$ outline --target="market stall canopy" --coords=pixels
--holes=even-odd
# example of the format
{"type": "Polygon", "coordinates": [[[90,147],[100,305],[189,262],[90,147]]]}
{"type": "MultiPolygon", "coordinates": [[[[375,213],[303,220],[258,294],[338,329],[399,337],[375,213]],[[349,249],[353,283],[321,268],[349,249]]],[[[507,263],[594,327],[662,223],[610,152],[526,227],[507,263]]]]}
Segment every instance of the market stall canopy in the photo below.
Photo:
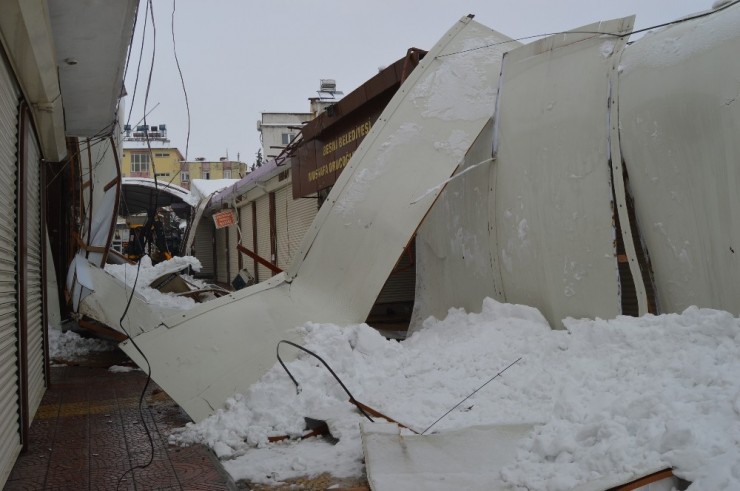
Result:
{"type": "Polygon", "coordinates": [[[153,207],[171,207],[180,218],[189,216],[191,207],[195,205],[191,193],[186,189],[176,185],[159,180],[155,183],[154,179],[144,178],[122,178],[120,212],[123,217],[144,213],[153,207]]]}

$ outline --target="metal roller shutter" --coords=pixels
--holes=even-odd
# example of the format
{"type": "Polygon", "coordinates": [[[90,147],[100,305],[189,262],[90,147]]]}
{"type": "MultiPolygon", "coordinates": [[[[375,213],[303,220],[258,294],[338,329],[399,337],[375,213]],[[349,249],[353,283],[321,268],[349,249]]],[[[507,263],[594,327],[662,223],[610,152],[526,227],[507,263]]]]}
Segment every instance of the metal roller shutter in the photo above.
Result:
{"type": "MultiPolygon", "coordinates": [[[[270,238],[270,225],[269,202],[269,195],[264,195],[256,200],[257,214],[257,249],[256,253],[267,261],[271,261],[270,238]]],[[[272,272],[267,268],[260,264],[258,267],[258,276],[257,280],[260,282],[267,280],[272,276],[272,272]]]]}
{"type": "Polygon", "coordinates": [[[47,385],[44,376],[44,344],[43,283],[42,279],[43,263],[44,236],[42,226],[40,178],[40,153],[37,141],[29,122],[24,129],[27,140],[24,170],[26,177],[26,242],[25,246],[26,256],[26,306],[28,351],[27,355],[28,365],[28,386],[29,414],[32,420],[38,408],[47,385]]]}
{"type": "Polygon", "coordinates": [[[380,293],[375,304],[405,302],[413,302],[415,297],[416,272],[414,256],[415,255],[413,243],[410,247],[410,252],[404,252],[394,269],[389,276],[380,293]]]}
{"type": "Polygon", "coordinates": [[[290,235],[289,224],[293,221],[288,210],[288,201],[292,201],[292,188],[288,185],[276,191],[275,196],[276,218],[277,261],[277,266],[282,269],[286,269],[290,262],[291,257],[290,252],[290,235]]]}
{"type": "Polygon", "coordinates": [[[0,211],[0,291],[0,485],[4,485],[21,448],[18,393],[19,389],[17,344],[18,340],[17,308],[16,249],[16,210],[17,150],[18,94],[6,63],[0,53],[0,211]]]}
{"type": "Polygon", "coordinates": [[[228,229],[225,228],[215,230],[216,264],[216,281],[226,283],[228,282],[227,265],[228,260],[227,237],[228,229]]]}
{"type": "MultiPolygon", "coordinates": [[[[292,261],[299,250],[302,240],[317,214],[318,210],[318,200],[315,198],[302,198],[295,200],[289,197],[287,204],[288,228],[288,249],[290,261],[292,261]]],[[[289,263],[283,266],[284,270],[289,263]]]]}
{"type": "Polygon", "coordinates": [[[201,270],[197,275],[198,277],[209,278],[213,278],[215,273],[213,258],[213,230],[212,219],[209,217],[203,217],[199,222],[196,230],[196,234],[194,239],[195,257],[200,260],[202,266],[201,270]]]}
{"type": "Polygon", "coordinates": [[[276,192],[276,214],[278,254],[278,266],[283,269],[287,268],[297,252],[304,236],[317,214],[317,200],[312,198],[305,198],[296,200],[292,199],[291,187],[287,186],[276,192]]]}
{"type": "Polygon", "coordinates": [[[228,282],[231,283],[231,282],[239,271],[239,266],[238,262],[239,258],[239,253],[236,247],[238,243],[239,232],[238,217],[237,215],[237,224],[228,227],[228,245],[227,243],[229,258],[229,269],[228,282]]]}
{"type": "MultiPolygon", "coordinates": [[[[242,245],[249,250],[254,250],[253,241],[253,224],[251,201],[248,205],[240,208],[240,225],[242,236],[242,245]]],[[[242,261],[243,267],[248,270],[253,277],[257,277],[254,266],[254,260],[244,255],[243,254],[242,261]]]]}

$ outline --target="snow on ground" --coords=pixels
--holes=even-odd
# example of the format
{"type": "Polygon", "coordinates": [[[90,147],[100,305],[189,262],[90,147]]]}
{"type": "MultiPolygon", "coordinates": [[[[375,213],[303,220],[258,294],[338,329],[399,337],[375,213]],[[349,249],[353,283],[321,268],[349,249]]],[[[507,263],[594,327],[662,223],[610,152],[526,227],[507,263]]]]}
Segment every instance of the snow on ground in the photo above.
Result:
{"type": "Polygon", "coordinates": [[[82,357],[91,352],[102,351],[109,351],[115,349],[116,343],[112,341],[90,338],[85,338],[71,331],[63,332],[58,329],[50,327],[48,330],[50,358],[58,360],[71,360],[82,357]]]}
{"type": "MultiPolygon", "coordinates": [[[[740,320],[725,312],[691,307],[681,314],[589,320],[566,319],[564,331],[553,331],[534,308],[498,303],[487,298],[479,315],[452,309],[445,320],[427,319],[423,329],[401,342],[386,340],[369,326],[304,325],[305,346],[323,357],[342,379],[356,399],[420,431],[516,359],[521,360],[434,426],[431,433],[483,424],[538,423],[519,447],[514,463],[504,468],[494,488],[559,491],[598,477],[648,468],[674,467],[676,475],[693,482],[692,490],[740,489],[740,320]]],[[[299,394],[283,369],[277,364],[246,394],[229,399],[227,407],[198,424],[189,425],[170,437],[172,443],[202,442],[212,446],[233,478],[267,483],[304,475],[314,476],[326,471],[338,477],[360,476],[364,465],[358,425],[362,418],[329,373],[313,357],[301,356],[286,364],[302,386],[299,394]],[[267,444],[268,435],[301,435],[305,417],[327,420],[337,445],[318,439],[267,444]]]]}
{"type": "Polygon", "coordinates": [[[126,373],[137,370],[141,370],[140,369],[128,366],[113,365],[108,368],[109,373],[110,372],[115,373],[126,373]]]}
{"type": "MultiPolygon", "coordinates": [[[[176,256],[169,260],[153,265],[149,256],[144,256],[139,260],[140,264],[122,264],[118,265],[106,264],[105,271],[126,284],[130,288],[136,287],[136,291],[145,298],[151,304],[172,308],[189,309],[197,304],[193,299],[171,293],[163,293],[148,286],[154,280],[167,273],[182,271],[189,266],[195,271],[200,271],[201,263],[197,258],[190,256],[176,256]]],[[[204,288],[208,285],[204,282],[187,275],[182,275],[184,279],[190,283],[196,288],[204,288]]]]}

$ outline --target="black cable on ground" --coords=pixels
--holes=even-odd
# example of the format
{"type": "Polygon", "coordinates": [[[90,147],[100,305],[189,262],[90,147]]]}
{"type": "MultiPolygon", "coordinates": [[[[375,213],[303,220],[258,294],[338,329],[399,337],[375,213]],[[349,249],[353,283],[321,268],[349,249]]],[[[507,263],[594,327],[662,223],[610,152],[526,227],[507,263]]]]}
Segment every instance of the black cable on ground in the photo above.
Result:
{"type": "MultiPolygon", "coordinates": [[[[282,360],[279,353],[280,345],[284,343],[290,345],[307,353],[318,359],[322,363],[341,386],[350,398],[350,402],[355,402],[356,400],[342,381],[327,363],[320,356],[304,347],[288,340],[282,340],[278,342],[276,349],[278,361],[296,386],[297,393],[300,393],[299,384],[282,360]]],[[[360,411],[366,418],[372,422],[375,421],[359,406],[357,406],[360,411]]]]}
{"type": "Polygon", "coordinates": [[[139,347],[123,325],[123,322],[127,315],[134,295],[140,271],[142,255],[138,261],[135,279],[124,311],[119,321],[119,325],[122,331],[128,336],[129,340],[142,357],[147,364],[147,378],[143,389],[140,395],[138,406],[140,416],[149,441],[151,450],[150,457],[147,463],[143,465],[137,465],[133,466],[124,472],[119,478],[116,489],[118,489],[125,476],[130,473],[133,475],[134,469],[144,469],[152,464],[154,457],[154,445],[153,438],[147,424],[143,408],[143,403],[146,392],[151,380],[151,365],[146,356],[139,347]]]}

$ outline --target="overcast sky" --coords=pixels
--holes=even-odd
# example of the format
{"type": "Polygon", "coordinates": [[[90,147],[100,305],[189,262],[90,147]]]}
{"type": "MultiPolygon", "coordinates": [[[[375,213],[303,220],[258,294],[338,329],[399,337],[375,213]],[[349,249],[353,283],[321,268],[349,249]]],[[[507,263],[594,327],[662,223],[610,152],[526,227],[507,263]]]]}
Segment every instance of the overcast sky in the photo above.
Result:
{"type": "MultiPolygon", "coordinates": [[[[370,0],[363,2],[348,0],[212,0],[176,0],[174,23],[177,52],[190,104],[191,126],[188,158],[204,157],[212,161],[224,156],[252,163],[260,144],[256,124],[261,112],[309,112],[308,98],[316,95],[320,78],[336,79],[339,90],[348,93],[374,75],[378,70],[404,56],[409,46],[428,50],[462,16],[472,13],[477,21],[513,38],[573,29],[589,23],[636,14],[636,29],[663,23],[711,7],[712,0],[448,0],[370,0]]],[[[156,53],[147,104],[148,111],[157,106],[146,119],[149,125],[166,124],[171,143],[185,154],[187,127],[185,100],[173,54],[172,27],[173,0],[154,0],[153,5],[156,33],[156,53]]],[[[125,84],[129,94],[126,99],[127,113],[131,107],[130,124],[138,124],[144,114],[143,107],[151,63],[153,31],[150,20],[147,26],[138,86],[132,104],[143,31],[146,0],[142,0],[125,84]]]]}

